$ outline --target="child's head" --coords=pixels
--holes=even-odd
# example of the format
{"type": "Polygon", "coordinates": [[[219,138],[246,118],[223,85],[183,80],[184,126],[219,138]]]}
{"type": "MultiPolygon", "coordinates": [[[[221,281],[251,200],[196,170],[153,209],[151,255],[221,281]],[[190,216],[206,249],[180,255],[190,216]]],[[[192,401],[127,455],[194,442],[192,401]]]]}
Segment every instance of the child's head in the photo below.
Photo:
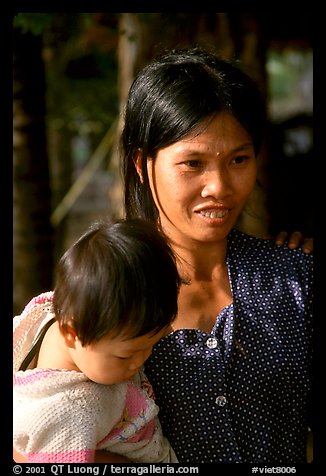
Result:
{"type": "MultiPolygon", "coordinates": [[[[131,367],[139,368],[150,354],[152,347],[164,333],[166,328],[175,318],[177,311],[177,299],[180,283],[173,253],[164,238],[153,225],[145,221],[136,220],[123,220],[113,223],[104,222],[96,223],[67,250],[57,265],[53,304],[55,315],[62,333],[75,342],[74,348],[93,350],[109,360],[113,356],[117,364],[127,364],[133,354],[137,354],[138,358],[131,367]]],[[[127,373],[132,373],[129,367],[125,378],[131,377],[127,373]]],[[[105,380],[100,383],[116,383],[105,380]]],[[[84,371],[81,364],[80,370],[84,371]]]]}
{"type": "Polygon", "coordinates": [[[180,280],[176,267],[173,253],[163,236],[148,222],[137,220],[123,220],[113,223],[104,222],[96,223],[69,248],[58,263],[56,270],[56,282],[54,294],[54,312],[62,330],[71,325],[83,346],[99,339],[109,333],[114,336],[124,334],[127,338],[137,337],[149,333],[157,333],[171,323],[177,312],[177,298],[180,280]]]}

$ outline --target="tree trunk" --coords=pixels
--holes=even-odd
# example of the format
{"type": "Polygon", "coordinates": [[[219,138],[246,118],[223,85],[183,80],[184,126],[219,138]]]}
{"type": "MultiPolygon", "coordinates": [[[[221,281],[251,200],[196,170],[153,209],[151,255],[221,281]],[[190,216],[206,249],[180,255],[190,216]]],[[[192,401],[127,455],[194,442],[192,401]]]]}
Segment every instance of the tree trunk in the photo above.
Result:
{"type": "MultiPolygon", "coordinates": [[[[71,135],[66,128],[54,129],[53,127],[48,129],[48,142],[50,175],[51,179],[52,203],[52,210],[55,210],[58,205],[71,187],[73,174],[73,165],[71,155],[71,135]]],[[[66,234],[69,223],[69,215],[67,214],[57,224],[53,224],[54,240],[53,260],[54,264],[59,260],[66,248],[66,234]]]]}
{"type": "Polygon", "coordinates": [[[16,27],[14,31],[13,92],[14,145],[13,152],[13,233],[14,238],[13,247],[14,256],[13,271],[13,306],[14,314],[19,313],[31,297],[41,292],[51,289],[52,285],[53,255],[53,231],[50,224],[51,204],[51,198],[45,124],[45,86],[44,67],[42,59],[42,44],[41,37],[28,33],[23,33],[16,27]]]}

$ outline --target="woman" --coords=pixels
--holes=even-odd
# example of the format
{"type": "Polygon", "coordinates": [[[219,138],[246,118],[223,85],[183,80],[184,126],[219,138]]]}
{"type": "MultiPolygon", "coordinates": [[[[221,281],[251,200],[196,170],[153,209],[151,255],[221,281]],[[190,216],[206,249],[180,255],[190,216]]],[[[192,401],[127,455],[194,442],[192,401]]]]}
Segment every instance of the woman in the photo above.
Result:
{"type": "Polygon", "coordinates": [[[192,49],[173,52],[145,67],[137,76],[131,87],[125,113],[125,124],[122,136],[124,163],[126,217],[143,217],[157,224],[173,247],[183,283],[179,296],[178,315],[173,324],[173,332],[158,342],[144,368],[154,388],[164,432],[174,448],[180,463],[238,463],[291,464],[305,462],[308,426],[308,404],[310,389],[312,298],[312,255],[304,254],[302,250],[276,246],[272,241],[254,238],[236,230],[236,223],[256,182],[257,159],[264,137],[265,109],[259,92],[252,80],[234,65],[204,51],[192,49]]]}

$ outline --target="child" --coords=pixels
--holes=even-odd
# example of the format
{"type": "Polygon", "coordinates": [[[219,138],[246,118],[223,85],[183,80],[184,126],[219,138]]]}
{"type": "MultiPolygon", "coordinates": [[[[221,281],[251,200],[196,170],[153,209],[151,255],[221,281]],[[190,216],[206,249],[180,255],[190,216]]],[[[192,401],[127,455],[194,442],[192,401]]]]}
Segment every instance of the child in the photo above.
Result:
{"type": "MultiPolygon", "coordinates": [[[[20,316],[14,318],[14,410],[13,424],[14,446],[30,462],[68,462],[83,463],[94,462],[95,450],[106,450],[136,462],[178,463],[175,453],[163,435],[157,416],[158,408],[154,401],[152,388],[141,367],[151,353],[153,345],[166,334],[177,313],[177,298],[180,282],[173,254],[163,237],[147,222],[136,219],[119,221],[113,224],[103,222],[95,224],[64,254],[57,266],[55,289],[32,299],[20,316]]],[[[122,458],[114,461],[129,461],[122,458]]]]}

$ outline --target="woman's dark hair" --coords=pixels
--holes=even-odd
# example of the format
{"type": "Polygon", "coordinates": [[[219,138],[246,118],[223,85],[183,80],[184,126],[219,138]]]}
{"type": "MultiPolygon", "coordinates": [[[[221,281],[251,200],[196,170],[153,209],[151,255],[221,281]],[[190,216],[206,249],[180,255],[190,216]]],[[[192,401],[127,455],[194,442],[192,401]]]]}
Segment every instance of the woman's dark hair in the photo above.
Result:
{"type": "Polygon", "coordinates": [[[231,61],[226,61],[207,51],[197,48],[174,51],[147,65],[137,75],[130,89],[125,111],[124,126],[121,138],[123,161],[125,211],[127,218],[140,217],[157,223],[158,212],[153,199],[148,181],[147,168],[147,158],[154,160],[159,149],[171,145],[186,135],[205,119],[223,111],[230,112],[242,125],[251,137],[256,155],[262,144],[265,121],[265,109],[264,102],[259,90],[253,80],[231,61]],[[142,182],[139,177],[134,164],[137,152],[142,154],[142,182]]]}
{"type": "Polygon", "coordinates": [[[177,298],[180,285],[180,280],[177,270],[174,255],[166,240],[156,227],[147,221],[136,220],[120,220],[114,223],[102,222],[96,223],[71,246],[62,257],[56,268],[56,282],[53,301],[54,312],[62,330],[66,331],[68,325],[72,325],[83,346],[98,340],[109,332],[112,336],[125,335],[127,339],[150,333],[155,334],[169,324],[177,315],[177,298]]]}

